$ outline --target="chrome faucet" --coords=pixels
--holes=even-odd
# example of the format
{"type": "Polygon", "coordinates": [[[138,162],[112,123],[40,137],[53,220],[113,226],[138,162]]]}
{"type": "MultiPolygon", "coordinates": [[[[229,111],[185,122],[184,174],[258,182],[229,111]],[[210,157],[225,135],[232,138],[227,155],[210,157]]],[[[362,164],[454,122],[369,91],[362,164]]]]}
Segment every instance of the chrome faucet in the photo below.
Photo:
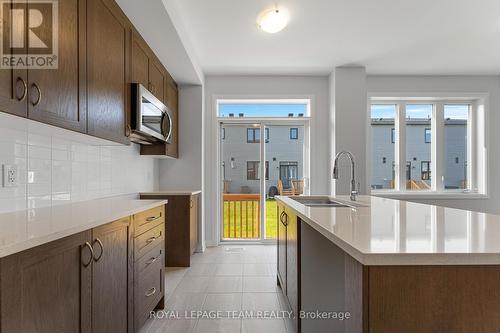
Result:
{"type": "Polygon", "coordinates": [[[358,195],[359,191],[357,188],[355,178],[355,162],[354,157],[351,152],[345,151],[340,151],[340,152],[336,154],[334,162],[333,175],[333,179],[338,179],[339,174],[338,169],[338,161],[343,155],[347,155],[350,160],[351,164],[351,190],[350,197],[351,201],[356,201],[356,196],[358,195]]]}

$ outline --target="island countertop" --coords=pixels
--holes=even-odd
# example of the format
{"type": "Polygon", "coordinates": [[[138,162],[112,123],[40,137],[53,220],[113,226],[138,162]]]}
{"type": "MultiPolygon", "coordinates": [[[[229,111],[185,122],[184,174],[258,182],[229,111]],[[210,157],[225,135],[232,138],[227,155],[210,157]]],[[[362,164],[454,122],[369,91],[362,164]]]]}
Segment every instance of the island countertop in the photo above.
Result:
{"type": "Polygon", "coordinates": [[[0,258],[40,245],[96,227],[167,203],[167,200],[139,200],[137,196],[119,196],[78,202],[48,207],[36,208],[0,214],[0,258]]]}
{"type": "MultiPolygon", "coordinates": [[[[353,207],[309,207],[294,200],[290,197],[277,196],[276,199],[291,209],[299,218],[328,239],[363,265],[500,265],[500,215],[496,215],[423,204],[370,196],[359,196],[353,207]]],[[[348,196],[338,196],[331,198],[350,205],[351,203],[348,196]]]]}

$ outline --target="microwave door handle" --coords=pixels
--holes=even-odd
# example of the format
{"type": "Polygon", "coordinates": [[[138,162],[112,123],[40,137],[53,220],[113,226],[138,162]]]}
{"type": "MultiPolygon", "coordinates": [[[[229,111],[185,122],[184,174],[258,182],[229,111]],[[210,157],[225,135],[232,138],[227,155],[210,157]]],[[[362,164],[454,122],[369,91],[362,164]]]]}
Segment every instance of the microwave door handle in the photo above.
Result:
{"type": "MultiPolygon", "coordinates": [[[[167,136],[166,137],[165,141],[168,142],[171,138],[173,130],[173,124],[171,116],[167,113],[165,113],[164,116],[168,117],[169,125],[169,131],[167,136]]],[[[163,122],[162,123],[163,125],[163,122]]]]}

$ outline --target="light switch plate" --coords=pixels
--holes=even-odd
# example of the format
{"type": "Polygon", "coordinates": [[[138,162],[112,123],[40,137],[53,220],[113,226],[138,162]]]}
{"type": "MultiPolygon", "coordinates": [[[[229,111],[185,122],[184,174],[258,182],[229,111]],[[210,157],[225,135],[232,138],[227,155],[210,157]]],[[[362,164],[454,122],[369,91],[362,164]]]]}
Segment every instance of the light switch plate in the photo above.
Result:
{"type": "Polygon", "coordinates": [[[3,167],[3,186],[6,187],[16,187],[18,184],[18,169],[16,165],[12,165],[4,164],[3,167]]]}

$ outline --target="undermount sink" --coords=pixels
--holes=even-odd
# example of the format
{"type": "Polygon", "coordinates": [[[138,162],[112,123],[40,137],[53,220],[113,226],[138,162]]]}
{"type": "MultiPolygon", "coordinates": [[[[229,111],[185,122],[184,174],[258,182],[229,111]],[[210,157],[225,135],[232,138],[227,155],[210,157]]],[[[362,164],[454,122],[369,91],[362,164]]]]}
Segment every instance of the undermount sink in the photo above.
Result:
{"type": "Polygon", "coordinates": [[[289,197],[293,200],[302,204],[306,206],[313,207],[336,207],[340,208],[345,207],[351,207],[351,208],[355,205],[351,205],[340,202],[332,199],[326,196],[322,197],[308,197],[304,196],[306,197],[289,197]]]}

